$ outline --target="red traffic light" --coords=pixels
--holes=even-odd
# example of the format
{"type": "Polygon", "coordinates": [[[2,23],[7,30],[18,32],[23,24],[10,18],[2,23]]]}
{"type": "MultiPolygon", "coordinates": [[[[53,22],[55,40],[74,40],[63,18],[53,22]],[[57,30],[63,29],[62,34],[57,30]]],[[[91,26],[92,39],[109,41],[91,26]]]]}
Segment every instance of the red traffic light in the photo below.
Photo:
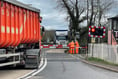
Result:
{"type": "Polygon", "coordinates": [[[101,26],[100,28],[100,26],[96,28],[96,26],[89,26],[89,34],[88,32],[89,37],[91,37],[104,38],[105,37],[106,29],[103,25],[103,27],[101,26]]]}
{"type": "Polygon", "coordinates": [[[91,32],[95,32],[95,28],[93,28],[92,27],[91,32]]]}

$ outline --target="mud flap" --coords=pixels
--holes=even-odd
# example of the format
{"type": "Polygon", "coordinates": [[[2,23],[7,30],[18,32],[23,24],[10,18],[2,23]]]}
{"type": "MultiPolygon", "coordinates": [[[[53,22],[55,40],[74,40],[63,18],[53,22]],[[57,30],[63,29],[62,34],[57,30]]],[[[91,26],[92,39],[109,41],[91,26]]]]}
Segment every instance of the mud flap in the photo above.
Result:
{"type": "Polygon", "coordinates": [[[40,49],[27,49],[25,55],[26,53],[25,64],[25,68],[38,68],[40,61],[40,49]]]}

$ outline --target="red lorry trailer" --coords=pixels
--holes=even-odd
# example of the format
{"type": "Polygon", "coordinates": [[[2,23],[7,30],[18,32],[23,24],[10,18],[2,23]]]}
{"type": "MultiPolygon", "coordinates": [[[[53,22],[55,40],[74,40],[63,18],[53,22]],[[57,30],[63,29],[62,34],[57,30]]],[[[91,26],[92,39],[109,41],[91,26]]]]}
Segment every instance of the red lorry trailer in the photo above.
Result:
{"type": "Polygon", "coordinates": [[[29,6],[19,2],[15,0],[0,0],[0,67],[10,65],[14,65],[21,64],[25,66],[27,68],[37,68],[40,62],[40,49],[39,44],[41,40],[40,33],[40,14],[40,10],[29,6]]]}

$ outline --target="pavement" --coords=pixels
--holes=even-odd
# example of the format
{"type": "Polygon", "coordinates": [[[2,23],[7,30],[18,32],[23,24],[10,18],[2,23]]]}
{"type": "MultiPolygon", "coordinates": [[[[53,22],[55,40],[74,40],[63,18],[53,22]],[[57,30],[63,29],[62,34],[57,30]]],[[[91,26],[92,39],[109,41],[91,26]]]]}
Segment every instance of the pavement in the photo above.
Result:
{"type": "Polygon", "coordinates": [[[83,56],[79,54],[77,55],[78,54],[74,55],[72,55],[78,59],[79,57],[81,61],[87,64],[95,66],[101,68],[115,72],[118,72],[118,66],[107,64],[102,63],[93,61],[90,61],[86,60],[85,56],[83,56]]]}
{"type": "Polygon", "coordinates": [[[19,67],[14,68],[10,67],[12,68],[8,67],[0,67],[0,79],[16,79],[24,75],[25,74],[26,74],[32,71],[32,69],[23,69],[22,67],[20,68],[21,67],[17,68],[19,67]]]}

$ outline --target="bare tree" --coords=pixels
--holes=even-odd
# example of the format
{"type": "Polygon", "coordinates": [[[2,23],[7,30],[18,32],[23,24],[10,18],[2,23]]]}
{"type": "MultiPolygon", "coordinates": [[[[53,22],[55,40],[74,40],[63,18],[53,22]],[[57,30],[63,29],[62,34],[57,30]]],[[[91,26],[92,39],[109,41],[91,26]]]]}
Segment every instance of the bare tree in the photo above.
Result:
{"type": "Polygon", "coordinates": [[[114,2],[114,0],[89,0],[89,3],[88,0],[87,1],[87,6],[88,4],[87,12],[88,12],[87,16],[89,17],[88,20],[89,20],[88,25],[88,26],[93,25],[101,26],[101,20],[103,19],[103,15],[105,15],[105,13],[109,11],[113,6],[114,2]]]}
{"type": "Polygon", "coordinates": [[[61,5],[61,9],[63,9],[67,14],[67,18],[69,22],[70,26],[69,24],[70,29],[72,32],[72,36],[75,40],[75,32],[79,30],[80,30],[80,23],[84,21],[85,19],[86,21],[86,16],[82,16],[83,12],[84,14],[85,8],[86,7],[82,6],[84,4],[80,3],[84,0],[57,0],[57,1],[59,5],[60,7],[61,5]]]}
{"type": "MultiPolygon", "coordinates": [[[[105,13],[111,9],[114,3],[114,0],[57,0],[58,4],[58,7],[62,9],[61,10],[65,11],[67,14],[67,19],[69,23],[69,27],[71,32],[72,32],[72,38],[76,39],[75,36],[75,32],[78,31],[80,32],[80,22],[81,23],[86,20],[87,20],[87,27],[93,25],[101,26],[101,22],[102,24],[101,20],[103,19],[103,15],[105,15],[105,13]]],[[[81,34],[86,33],[87,33],[87,29],[83,31],[81,31],[83,33],[81,34]]]]}
{"type": "MultiPolygon", "coordinates": [[[[103,20],[106,13],[106,12],[110,12],[108,11],[114,6],[113,3],[114,5],[114,0],[86,0],[87,4],[87,18],[88,16],[87,22],[87,26],[92,26],[90,25],[98,26],[102,26],[104,22],[105,25],[105,21],[103,20]]],[[[100,43],[100,38],[99,41],[100,43]]]]}

